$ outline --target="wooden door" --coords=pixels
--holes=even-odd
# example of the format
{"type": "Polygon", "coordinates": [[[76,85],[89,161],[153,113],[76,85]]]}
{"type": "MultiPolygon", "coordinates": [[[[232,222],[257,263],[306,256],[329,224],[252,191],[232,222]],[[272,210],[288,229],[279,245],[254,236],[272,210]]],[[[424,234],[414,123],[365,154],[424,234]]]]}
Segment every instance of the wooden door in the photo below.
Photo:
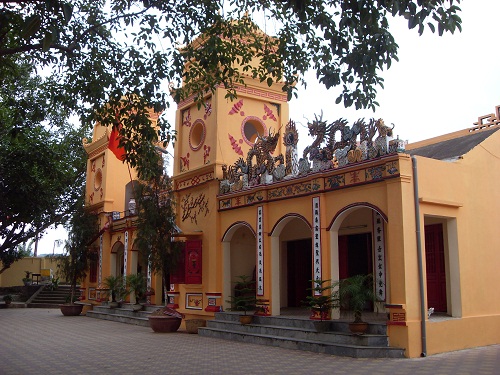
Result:
{"type": "Polygon", "coordinates": [[[306,240],[289,241],[287,244],[287,263],[288,285],[287,291],[288,301],[288,307],[303,307],[306,300],[306,296],[312,293],[306,289],[313,287],[312,286],[312,239],[304,239],[306,240]]]}
{"type": "Polygon", "coordinates": [[[372,250],[371,233],[362,233],[360,234],[338,236],[339,260],[339,279],[343,279],[360,274],[369,274],[373,272],[372,250]]]}
{"type": "Polygon", "coordinates": [[[447,312],[446,285],[445,259],[444,254],[443,229],[441,224],[425,225],[425,245],[426,267],[427,281],[426,279],[427,289],[427,300],[428,308],[434,308],[434,312],[447,312]]]}

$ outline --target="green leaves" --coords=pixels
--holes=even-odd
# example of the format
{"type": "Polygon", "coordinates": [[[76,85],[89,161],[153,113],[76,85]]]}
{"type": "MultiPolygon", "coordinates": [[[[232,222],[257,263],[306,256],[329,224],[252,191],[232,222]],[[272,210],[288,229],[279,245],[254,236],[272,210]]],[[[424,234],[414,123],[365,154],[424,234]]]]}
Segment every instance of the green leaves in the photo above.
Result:
{"type": "Polygon", "coordinates": [[[69,114],[65,101],[61,99],[58,92],[51,90],[55,88],[53,77],[42,78],[33,74],[30,62],[17,61],[10,69],[17,74],[3,79],[0,94],[0,236],[3,240],[0,244],[0,255],[42,232],[52,224],[64,222],[75,208],[75,204],[84,181],[86,161],[81,142],[85,134],[81,129],[72,129],[67,122],[69,114]]]}
{"type": "Polygon", "coordinates": [[[26,19],[20,33],[21,37],[25,39],[28,39],[34,35],[40,28],[41,24],[41,20],[39,16],[35,14],[31,16],[26,19]]]}
{"type": "Polygon", "coordinates": [[[72,17],[73,11],[73,6],[69,4],[65,3],[63,3],[62,6],[63,13],[66,23],[69,23],[72,17]]]}
{"type": "MultiPolygon", "coordinates": [[[[214,88],[223,85],[228,89],[226,98],[235,99],[235,86],[244,85],[244,76],[248,75],[268,84],[280,81],[289,98],[297,94],[296,83],[306,84],[302,75],[310,69],[316,70],[318,79],[328,88],[347,83],[343,98],[344,105],[372,106],[382,70],[389,68],[393,60],[397,60],[397,45],[389,31],[386,15],[406,17],[409,29],[415,29],[421,34],[426,28],[439,34],[461,30],[458,2],[449,0],[397,0],[387,1],[359,0],[354,1],[292,0],[286,1],[234,0],[222,17],[219,2],[191,1],[162,2],[158,1],[113,1],[107,6],[102,2],[48,0],[39,2],[23,3],[12,9],[0,26],[0,57],[14,53],[32,58],[35,64],[59,72],[60,93],[75,99],[84,123],[96,121],[95,109],[103,107],[117,93],[135,93],[154,109],[168,107],[169,83],[174,89],[174,101],[181,101],[192,95],[199,105],[214,88]],[[269,20],[264,26],[272,24],[277,37],[269,38],[243,13],[248,10],[251,14],[264,13],[269,20]],[[346,80],[340,75],[349,72],[346,80]],[[188,69],[184,70],[186,60],[188,69]]],[[[163,128],[161,134],[168,134],[168,128],[163,128]]]]}

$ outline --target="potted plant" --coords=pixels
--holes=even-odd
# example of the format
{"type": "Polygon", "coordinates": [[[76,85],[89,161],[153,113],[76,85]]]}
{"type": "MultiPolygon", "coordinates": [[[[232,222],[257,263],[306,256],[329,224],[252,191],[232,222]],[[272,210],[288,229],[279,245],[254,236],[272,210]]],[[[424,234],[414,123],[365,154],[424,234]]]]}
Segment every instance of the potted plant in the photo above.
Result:
{"type": "Polygon", "coordinates": [[[362,314],[365,308],[371,303],[376,303],[376,295],[374,291],[373,280],[373,274],[368,274],[366,275],[356,275],[342,280],[338,283],[339,287],[339,297],[342,306],[354,312],[354,321],[349,324],[350,330],[355,333],[365,333],[369,325],[362,320],[362,314]]]}
{"type": "Polygon", "coordinates": [[[144,297],[147,290],[146,281],[142,273],[132,274],[127,276],[127,284],[129,291],[133,297],[134,301],[132,307],[134,311],[139,311],[143,308],[140,302],[144,297]]]}
{"type": "Polygon", "coordinates": [[[3,301],[4,301],[6,305],[10,305],[13,299],[12,295],[8,294],[3,297],[3,301]]]}
{"type": "Polygon", "coordinates": [[[52,277],[50,287],[49,285],[50,290],[57,290],[59,285],[59,277],[56,278],[52,277]]]}
{"type": "Polygon", "coordinates": [[[252,315],[247,315],[247,312],[255,310],[256,306],[257,300],[255,296],[255,281],[250,279],[250,277],[246,275],[237,276],[237,278],[234,289],[234,295],[230,296],[228,301],[231,305],[230,311],[242,311],[244,315],[240,315],[240,324],[247,324],[251,323],[252,319],[252,315]]]}
{"type": "Polygon", "coordinates": [[[313,283],[313,287],[308,289],[312,293],[306,297],[306,303],[311,309],[310,319],[314,321],[314,326],[317,331],[325,331],[329,328],[332,308],[340,308],[337,283],[331,283],[331,280],[325,280],[318,279],[310,281],[313,283]]]}
{"type": "Polygon", "coordinates": [[[185,316],[174,309],[165,306],[165,307],[155,310],[148,318],[150,326],[154,332],[163,333],[176,332],[179,328],[184,317],[185,316]]]}
{"type": "Polygon", "coordinates": [[[108,289],[108,293],[111,297],[111,301],[109,305],[110,308],[115,308],[119,307],[121,303],[124,299],[128,293],[124,279],[120,276],[116,276],[110,275],[104,279],[104,286],[108,289]]]}
{"type": "Polygon", "coordinates": [[[65,253],[57,257],[58,261],[58,269],[60,276],[71,284],[69,302],[59,306],[63,315],[80,315],[83,309],[83,305],[75,303],[77,296],[77,285],[79,281],[85,278],[89,265],[89,248],[88,243],[89,239],[94,237],[97,230],[97,219],[95,215],[85,210],[85,195],[83,191],[76,205],[76,208],[69,220],[67,225],[68,233],[68,239],[65,243],[65,253]]]}
{"type": "Polygon", "coordinates": [[[24,285],[27,286],[31,285],[32,284],[31,273],[30,271],[23,271],[25,272],[25,276],[22,280],[24,285]]]}
{"type": "Polygon", "coordinates": [[[191,334],[196,334],[198,333],[198,329],[202,327],[206,327],[206,320],[204,319],[186,319],[185,321],[186,331],[191,334]]]}

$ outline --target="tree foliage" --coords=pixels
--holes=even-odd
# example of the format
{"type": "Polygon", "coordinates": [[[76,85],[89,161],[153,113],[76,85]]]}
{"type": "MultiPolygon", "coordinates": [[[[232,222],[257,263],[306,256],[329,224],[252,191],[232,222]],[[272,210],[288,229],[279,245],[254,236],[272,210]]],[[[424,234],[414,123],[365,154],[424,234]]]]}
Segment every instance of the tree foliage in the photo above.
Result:
{"type": "Polygon", "coordinates": [[[135,243],[138,249],[143,255],[150,262],[151,270],[161,276],[166,286],[170,283],[167,277],[174,269],[177,263],[180,253],[180,243],[174,241],[172,237],[176,233],[175,214],[172,187],[172,182],[169,176],[163,172],[161,164],[160,158],[158,157],[155,167],[156,172],[143,177],[143,181],[136,192],[138,212],[137,231],[137,237],[135,243]]]}
{"type": "MultiPolygon", "coordinates": [[[[23,257],[23,253],[18,251],[18,247],[29,240],[41,235],[51,225],[64,222],[65,218],[74,210],[76,200],[85,177],[85,158],[82,142],[83,133],[81,129],[73,128],[68,122],[68,113],[58,105],[57,96],[47,96],[45,88],[55,83],[50,76],[43,78],[34,74],[31,66],[24,61],[17,60],[15,67],[17,75],[3,77],[0,90],[0,258],[4,268],[8,268],[12,262],[23,257]]],[[[6,68],[0,64],[0,71],[6,68]]]]}
{"type": "Polygon", "coordinates": [[[98,231],[97,215],[89,211],[85,210],[85,198],[84,189],[79,189],[80,194],[74,211],[66,226],[68,230],[68,239],[65,243],[65,254],[58,256],[58,266],[60,274],[66,281],[70,282],[71,288],[71,302],[73,302],[76,291],[76,287],[77,283],[85,278],[89,267],[89,254],[91,250],[89,246],[90,239],[94,237],[98,231]]]}
{"type": "Polygon", "coordinates": [[[0,150],[1,227],[0,237],[10,239],[0,249],[0,254],[29,238],[68,211],[74,201],[70,191],[63,192],[62,185],[71,186],[68,172],[78,170],[70,157],[78,158],[79,148],[73,147],[85,128],[97,121],[104,125],[121,124],[121,144],[127,152],[126,162],[140,170],[149,168],[155,156],[154,146],[158,139],[167,144],[175,138],[169,122],[160,116],[157,124],[149,109],[159,113],[169,105],[170,93],[177,102],[193,97],[201,105],[205,95],[221,85],[227,88],[227,98],[235,98],[237,85],[244,85],[244,77],[251,76],[269,84],[280,84],[289,98],[297,94],[297,85],[307,70],[314,69],[318,79],[327,87],[338,87],[342,90],[335,102],[358,108],[375,108],[377,87],[383,85],[382,71],[397,59],[397,44],[389,29],[390,17],[405,17],[410,29],[438,31],[439,35],[461,29],[458,0],[239,0],[222,1],[186,0],[172,1],[154,0],[138,1],[37,0],[33,1],[2,1],[0,11],[0,87],[12,90],[0,97],[0,150]],[[257,29],[251,17],[261,16],[276,27],[271,38],[257,29]],[[83,130],[67,128],[67,118],[78,114],[83,130]],[[21,206],[30,200],[34,210],[14,209],[12,201],[21,206]],[[42,211],[42,202],[48,202],[42,211]]]}
{"type": "MultiPolygon", "coordinates": [[[[132,114],[125,122],[123,144],[129,154],[127,160],[133,167],[141,164],[141,152],[159,135],[147,122],[145,108],[150,107],[159,112],[168,106],[169,82],[175,88],[174,95],[177,102],[193,94],[199,99],[219,85],[226,85],[229,97],[235,96],[234,86],[242,84],[243,75],[250,75],[268,83],[279,82],[290,97],[296,94],[296,85],[307,70],[314,69],[319,80],[327,87],[339,86],[343,90],[336,102],[359,108],[376,106],[376,88],[384,83],[380,73],[397,59],[397,45],[389,29],[390,16],[407,18],[409,29],[416,28],[420,34],[427,28],[440,34],[462,29],[456,0],[299,0],[163,1],[159,0],[137,1],[124,0],[94,1],[76,0],[72,1],[46,0],[42,1],[6,1],[0,12],[0,63],[8,66],[15,56],[29,57],[36,66],[49,69],[55,77],[61,105],[77,111],[87,123],[97,119],[108,126],[116,121],[117,113],[132,114]],[[256,31],[255,24],[245,14],[260,15],[277,26],[272,39],[256,31]],[[190,42],[202,34],[202,45],[190,42]],[[188,71],[184,71],[185,60],[193,63],[188,71]],[[262,60],[256,64],[252,54],[262,60]],[[181,82],[185,83],[186,89],[180,89],[181,82]],[[135,101],[126,95],[134,95],[135,101]]],[[[160,139],[170,142],[172,135],[169,124],[160,118],[160,139]]]]}

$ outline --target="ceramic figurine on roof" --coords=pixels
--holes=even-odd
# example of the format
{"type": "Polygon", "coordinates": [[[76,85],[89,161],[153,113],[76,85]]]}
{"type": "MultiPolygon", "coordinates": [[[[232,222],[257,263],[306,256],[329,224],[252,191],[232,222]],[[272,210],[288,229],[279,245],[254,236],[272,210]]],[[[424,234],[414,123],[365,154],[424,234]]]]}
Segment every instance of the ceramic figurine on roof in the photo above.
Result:
{"type": "Polygon", "coordinates": [[[254,170],[257,175],[263,175],[266,177],[271,176],[276,169],[276,162],[280,162],[280,165],[283,165],[284,161],[283,155],[279,154],[276,158],[271,155],[276,148],[279,139],[280,133],[278,132],[274,134],[270,130],[268,135],[258,135],[257,140],[247,154],[247,164],[249,169],[254,170]],[[256,161],[256,166],[252,165],[252,161],[255,155],[256,161]]]}
{"type": "Polygon", "coordinates": [[[298,154],[297,149],[298,137],[298,133],[294,121],[291,120],[287,123],[283,137],[283,143],[286,148],[286,154],[285,158],[286,164],[286,175],[290,176],[290,177],[298,175],[298,154]]]}
{"type": "Polygon", "coordinates": [[[288,121],[283,138],[283,143],[286,148],[286,165],[285,167],[283,155],[271,156],[278,142],[279,133],[262,136],[258,135],[257,140],[253,146],[248,152],[246,159],[240,158],[231,167],[223,166],[223,177],[219,187],[220,194],[262,184],[266,184],[315,172],[344,167],[348,165],[379,157],[391,153],[404,151],[404,143],[398,139],[392,139],[394,126],[386,126],[382,119],[370,119],[367,124],[364,119],[359,119],[351,127],[344,118],[328,123],[321,115],[308,124],[309,135],[315,137],[312,143],[304,149],[301,160],[297,160],[297,150],[298,134],[293,121],[288,121]],[[256,163],[252,164],[255,156],[256,163]]]}

